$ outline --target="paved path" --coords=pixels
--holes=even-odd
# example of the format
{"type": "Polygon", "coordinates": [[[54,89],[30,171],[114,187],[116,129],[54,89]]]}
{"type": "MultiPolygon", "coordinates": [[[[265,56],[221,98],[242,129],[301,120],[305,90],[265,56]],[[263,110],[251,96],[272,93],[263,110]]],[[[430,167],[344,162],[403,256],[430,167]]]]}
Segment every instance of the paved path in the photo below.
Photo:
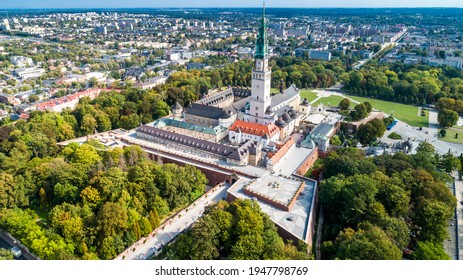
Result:
{"type": "Polygon", "coordinates": [[[159,227],[156,231],[153,238],[151,233],[150,236],[144,244],[140,241],[136,244],[128,248],[124,253],[119,255],[116,259],[134,260],[145,259],[149,259],[153,254],[158,253],[160,248],[170,242],[179,234],[184,230],[190,227],[203,213],[206,206],[225,198],[228,188],[231,186],[227,184],[226,185],[218,187],[215,191],[209,192],[207,197],[202,197],[193,204],[188,207],[188,211],[183,210],[177,214],[178,215],[159,227]],[[136,251],[132,251],[134,247],[136,251]],[[121,257],[125,254],[125,258],[121,257]]]}
{"type": "Polygon", "coordinates": [[[429,110],[429,134],[433,139],[434,140],[438,140],[438,133],[439,129],[438,118],[438,112],[433,110],[429,110]]]}
{"type": "MultiPolygon", "coordinates": [[[[459,258],[459,254],[457,237],[458,231],[456,219],[456,210],[455,208],[454,214],[451,219],[447,221],[447,224],[448,238],[445,240],[443,245],[444,249],[452,260],[456,260],[459,258]]],[[[449,184],[449,188],[451,193],[456,195],[455,186],[453,182],[449,184]]],[[[453,176],[458,178],[456,172],[453,176]]]]}
{"type": "Polygon", "coordinates": [[[462,181],[458,179],[458,178],[456,171],[454,177],[456,178],[455,183],[455,192],[457,200],[456,216],[457,238],[456,243],[457,241],[457,247],[459,260],[463,260],[463,209],[463,205],[461,204],[463,201],[463,183],[462,181]]]}
{"type": "MultiPolygon", "coordinates": [[[[357,104],[361,103],[342,93],[342,91],[340,89],[339,85],[336,85],[332,87],[327,89],[317,89],[311,90],[316,93],[317,93],[317,97],[309,103],[312,104],[316,103],[319,99],[332,96],[338,96],[349,99],[352,102],[356,104],[357,104]]],[[[337,106],[337,104],[334,104],[334,106],[337,106]]]]}
{"type": "MultiPolygon", "coordinates": [[[[438,135],[438,126],[437,111],[433,110],[429,110],[429,127],[424,127],[420,130],[405,123],[400,121],[397,124],[392,130],[385,132],[384,136],[380,139],[382,142],[390,144],[409,139],[413,142],[414,150],[420,142],[426,141],[434,145],[438,154],[444,154],[450,151],[453,155],[458,156],[463,153],[463,144],[452,143],[439,140],[438,135]],[[393,140],[386,137],[392,132],[395,132],[399,134],[403,137],[403,140],[393,140]]],[[[340,90],[338,86],[327,89],[317,89],[312,91],[317,92],[317,98],[312,101],[311,104],[322,98],[332,96],[338,96],[350,99],[354,103],[359,103],[358,101],[354,100],[340,90]]]]}
{"type": "Polygon", "coordinates": [[[321,248],[322,234],[322,230],[324,219],[324,214],[323,209],[324,208],[320,207],[319,219],[318,220],[317,231],[316,250],[316,260],[321,260],[321,248]]]}

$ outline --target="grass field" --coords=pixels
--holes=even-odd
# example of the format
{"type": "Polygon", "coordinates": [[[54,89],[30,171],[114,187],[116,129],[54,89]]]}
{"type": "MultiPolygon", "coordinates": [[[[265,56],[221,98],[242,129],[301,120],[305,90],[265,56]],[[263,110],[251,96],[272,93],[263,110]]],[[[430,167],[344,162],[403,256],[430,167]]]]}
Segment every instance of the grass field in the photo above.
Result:
{"type": "Polygon", "coordinates": [[[452,143],[463,143],[463,127],[461,126],[453,126],[453,127],[446,129],[446,136],[442,138],[439,138],[439,141],[440,140],[452,143]],[[455,137],[458,132],[458,138],[455,138],[455,137]]]}
{"type": "Polygon", "coordinates": [[[382,111],[387,114],[392,114],[395,118],[408,124],[412,126],[419,127],[428,127],[428,116],[418,116],[418,107],[416,106],[408,105],[380,100],[361,97],[355,96],[348,96],[352,99],[361,102],[367,101],[375,108],[382,111]]]}
{"type": "Polygon", "coordinates": [[[301,89],[300,92],[301,96],[301,100],[303,98],[308,98],[306,99],[310,102],[317,98],[317,93],[313,92],[309,90],[305,90],[301,89]]]}
{"type": "MultiPolygon", "coordinates": [[[[338,104],[345,98],[338,96],[328,96],[330,97],[325,97],[321,98],[314,103],[313,102],[312,106],[316,106],[322,103],[326,106],[338,106],[338,104]]],[[[355,106],[355,104],[352,104],[352,101],[351,103],[351,107],[355,106]]]]}

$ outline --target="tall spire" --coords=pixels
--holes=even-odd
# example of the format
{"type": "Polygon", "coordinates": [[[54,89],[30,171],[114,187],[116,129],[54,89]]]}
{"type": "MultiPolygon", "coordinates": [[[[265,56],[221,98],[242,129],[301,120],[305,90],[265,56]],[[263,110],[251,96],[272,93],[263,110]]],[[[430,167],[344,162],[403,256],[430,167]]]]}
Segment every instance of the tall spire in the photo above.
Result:
{"type": "Polygon", "coordinates": [[[261,24],[258,35],[257,40],[256,46],[255,57],[257,59],[263,59],[267,58],[268,52],[267,31],[265,13],[265,0],[263,3],[263,8],[261,24]]]}

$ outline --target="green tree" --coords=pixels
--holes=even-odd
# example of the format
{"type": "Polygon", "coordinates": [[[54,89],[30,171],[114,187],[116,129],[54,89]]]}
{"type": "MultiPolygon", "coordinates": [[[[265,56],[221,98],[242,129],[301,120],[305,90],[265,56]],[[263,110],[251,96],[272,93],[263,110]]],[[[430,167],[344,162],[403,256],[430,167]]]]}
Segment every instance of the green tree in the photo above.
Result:
{"type": "Polygon", "coordinates": [[[338,135],[334,135],[330,140],[330,144],[336,146],[340,146],[342,143],[338,135]]]}
{"type": "Polygon", "coordinates": [[[435,152],[435,149],[433,145],[427,142],[422,142],[418,145],[417,149],[417,153],[422,152],[420,153],[425,153],[426,155],[430,157],[434,156],[435,152]]]}
{"type": "Polygon", "coordinates": [[[336,240],[337,250],[336,257],[341,259],[356,260],[402,260],[402,252],[388,237],[382,229],[376,226],[368,225],[366,229],[360,229],[357,231],[348,228],[341,232],[336,240]]]}
{"type": "Polygon", "coordinates": [[[155,207],[154,209],[150,211],[149,216],[149,220],[151,224],[153,229],[155,229],[160,226],[160,224],[161,222],[157,211],[155,207]]]}
{"type": "Polygon", "coordinates": [[[366,111],[368,114],[371,113],[372,109],[372,105],[368,102],[365,102],[363,103],[366,109],[366,111]]]}
{"type": "Polygon", "coordinates": [[[120,121],[119,123],[121,128],[127,129],[129,130],[139,126],[140,124],[140,118],[137,114],[133,113],[128,116],[121,116],[120,121]]]}
{"type": "Polygon", "coordinates": [[[128,218],[126,210],[119,205],[120,204],[110,202],[106,202],[101,208],[98,212],[97,226],[104,236],[109,237],[116,235],[116,233],[127,228],[127,222],[128,218]]]}
{"type": "Polygon", "coordinates": [[[452,209],[449,209],[444,203],[437,201],[428,203],[421,208],[417,211],[416,224],[421,228],[420,232],[420,236],[424,241],[428,241],[437,243],[442,242],[446,239],[448,235],[447,230],[447,220],[451,217],[452,213],[452,209]]]}
{"type": "Polygon", "coordinates": [[[5,208],[12,208],[16,207],[27,206],[29,202],[26,195],[26,191],[23,186],[14,182],[13,176],[7,173],[1,172],[0,175],[0,209],[5,208]]]}
{"type": "Polygon", "coordinates": [[[417,248],[413,254],[413,257],[418,260],[450,260],[450,258],[443,248],[441,244],[434,243],[430,242],[418,242],[418,244],[417,248]]]}
{"type": "Polygon", "coordinates": [[[13,260],[14,256],[12,252],[9,250],[4,248],[0,248],[0,260],[13,260]]]}
{"type": "Polygon", "coordinates": [[[350,112],[350,115],[353,121],[355,121],[360,120],[364,118],[368,115],[367,110],[367,109],[363,103],[362,103],[355,106],[353,111],[350,112]]]}
{"type": "Polygon", "coordinates": [[[459,159],[458,158],[453,156],[453,154],[449,153],[448,153],[442,156],[442,158],[441,163],[445,169],[445,171],[449,173],[455,170],[460,170],[461,168],[461,163],[459,159]]]}
{"type": "Polygon", "coordinates": [[[92,134],[94,133],[97,126],[98,125],[97,122],[93,116],[89,114],[83,116],[80,128],[83,134],[83,135],[87,135],[92,134]]]}
{"type": "Polygon", "coordinates": [[[351,103],[349,99],[347,98],[343,98],[345,99],[341,100],[338,106],[338,108],[339,106],[341,110],[348,110],[350,106],[350,102],[351,103]]]}
{"type": "Polygon", "coordinates": [[[377,140],[377,130],[371,123],[367,123],[365,124],[361,124],[358,129],[356,135],[359,140],[360,143],[364,145],[368,145],[377,140]]]}
{"type": "Polygon", "coordinates": [[[438,114],[438,121],[441,126],[445,128],[451,127],[455,125],[457,122],[459,118],[457,112],[451,110],[445,109],[441,110],[440,110],[438,114]]]}

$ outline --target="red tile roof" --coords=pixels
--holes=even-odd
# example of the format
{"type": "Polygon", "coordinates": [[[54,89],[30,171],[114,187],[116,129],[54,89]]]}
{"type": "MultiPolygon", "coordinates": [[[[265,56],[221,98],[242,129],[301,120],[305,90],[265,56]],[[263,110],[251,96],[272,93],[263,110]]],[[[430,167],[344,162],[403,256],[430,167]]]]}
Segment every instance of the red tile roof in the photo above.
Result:
{"type": "Polygon", "coordinates": [[[97,96],[98,96],[101,91],[107,91],[97,88],[92,88],[84,91],[79,92],[65,96],[60,98],[47,101],[37,104],[37,110],[42,111],[44,111],[48,109],[46,108],[51,108],[62,104],[70,102],[76,99],[80,99],[86,96],[91,97],[89,98],[93,99],[97,96]]]}
{"type": "Polygon", "coordinates": [[[263,125],[261,124],[247,122],[239,120],[236,120],[234,124],[230,127],[230,130],[235,131],[241,130],[242,133],[255,135],[258,136],[262,136],[266,135],[272,138],[275,134],[279,133],[280,129],[274,124],[263,125]]]}

